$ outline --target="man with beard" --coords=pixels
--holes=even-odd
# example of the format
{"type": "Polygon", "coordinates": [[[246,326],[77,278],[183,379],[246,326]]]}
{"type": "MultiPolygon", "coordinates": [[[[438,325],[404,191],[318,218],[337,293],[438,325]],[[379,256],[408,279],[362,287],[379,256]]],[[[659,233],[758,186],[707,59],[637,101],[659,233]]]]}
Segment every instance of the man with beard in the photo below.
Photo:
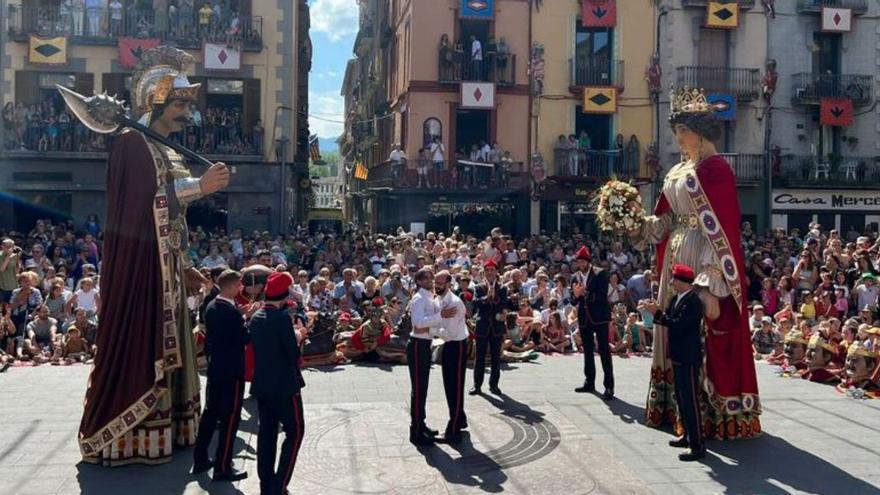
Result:
{"type": "MultiPolygon", "coordinates": [[[[194,343],[186,301],[186,288],[195,289],[209,282],[194,268],[188,253],[187,204],[227,187],[231,174],[223,163],[216,163],[200,178],[192,177],[179,154],[133,130],[125,130],[115,137],[108,164],[108,213],[106,221],[99,321],[98,349],[86,394],[84,411],[78,437],[84,462],[107,465],[138,463],[157,464],[171,461],[173,448],[194,445],[200,412],[200,394],[194,343]]],[[[169,47],[158,47],[144,52],[132,77],[132,107],[142,115],[139,121],[165,137],[184,128],[189,119],[192,105],[198,101],[199,84],[189,84],[185,72],[194,59],[185,52],[169,47]]]]}
{"type": "Polygon", "coordinates": [[[498,386],[500,379],[500,361],[503,341],[506,334],[506,316],[505,311],[511,309],[507,290],[498,279],[497,264],[493,259],[489,259],[484,265],[485,282],[477,286],[474,301],[476,312],[476,351],[474,367],[474,387],[469,391],[470,395],[480,395],[485,372],[485,361],[487,349],[490,353],[491,369],[489,378],[490,392],[498,396],[502,393],[498,386]]]}
{"type": "Polygon", "coordinates": [[[410,303],[413,329],[407,347],[407,360],[411,384],[411,411],[410,442],[418,446],[426,446],[433,443],[438,432],[427,427],[425,423],[425,409],[431,363],[431,344],[444,318],[454,318],[459,311],[454,307],[441,309],[439,303],[434,296],[434,273],[428,266],[416,272],[415,280],[419,290],[410,303]]]}
{"type": "Polygon", "coordinates": [[[442,372],[445,394],[450,415],[442,441],[451,444],[458,444],[461,440],[461,430],[467,427],[467,421],[463,408],[465,371],[467,360],[467,347],[468,331],[466,323],[466,311],[464,303],[451,289],[451,274],[445,270],[438,273],[435,277],[435,291],[439,299],[439,303],[442,308],[455,308],[455,315],[449,318],[442,318],[440,336],[445,342],[442,353],[442,372]]]}
{"type": "Polygon", "coordinates": [[[584,350],[584,369],[585,383],[574,390],[579,393],[594,393],[596,373],[594,353],[594,335],[598,345],[598,349],[603,370],[603,382],[605,390],[602,396],[603,400],[610,401],[614,396],[614,384],[612,360],[608,336],[611,313],[608,297],[609,278],[607,272],[591,265],[591,255],[586,246],[582,246],[576,254],[578,272],[573,277],[573,302],[577,308],[578,325],[584,350]]]}

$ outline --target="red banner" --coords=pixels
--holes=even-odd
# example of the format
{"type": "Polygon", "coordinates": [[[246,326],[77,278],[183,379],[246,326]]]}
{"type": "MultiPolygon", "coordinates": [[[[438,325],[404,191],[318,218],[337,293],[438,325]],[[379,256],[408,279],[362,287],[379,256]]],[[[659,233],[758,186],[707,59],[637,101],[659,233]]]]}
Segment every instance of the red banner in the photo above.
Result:
{"type": "Polygon", "coordinates": [[[854,116],[854,108],[853,101],[849,98],[821,98],[821,118],[820,122],[822,126],[845,127],[852,125],[854,116]]]}
{"type": "Polygon", "coordinates": [[[159,39],[143,39],[122,37],[118,39],[118,51],[120,64],[123,68],[130,69],[134,68],[137,63],[140,59],[142,52],[157,46],[161,43],[159,39]]]}
{"type": "Polygon", "coordinates": [[[616,5],[616,0],[581,0],[581,19],[583,27],[615,27],[617,14],[616,5]]]}

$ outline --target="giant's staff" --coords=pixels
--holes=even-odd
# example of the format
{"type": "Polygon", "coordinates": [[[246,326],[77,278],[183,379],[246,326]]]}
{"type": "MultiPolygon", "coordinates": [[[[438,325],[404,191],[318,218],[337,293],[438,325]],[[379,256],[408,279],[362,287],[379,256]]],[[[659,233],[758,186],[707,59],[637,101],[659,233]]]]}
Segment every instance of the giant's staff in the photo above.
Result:
{"type": "Polygon", "coordinates": [[[56,85],[66,104],[78,119],[92,131],[103,134],[115,133],[125,127],[129,127],[139,131],[148,137],[207,167],[211,167],[213,163],[201,155],[164,137],[147,126],[140,123],[129,115],[129,111],[122,101],[106,93],[96,94],[90,97],[86,97],[61,85],[56,85]]]}

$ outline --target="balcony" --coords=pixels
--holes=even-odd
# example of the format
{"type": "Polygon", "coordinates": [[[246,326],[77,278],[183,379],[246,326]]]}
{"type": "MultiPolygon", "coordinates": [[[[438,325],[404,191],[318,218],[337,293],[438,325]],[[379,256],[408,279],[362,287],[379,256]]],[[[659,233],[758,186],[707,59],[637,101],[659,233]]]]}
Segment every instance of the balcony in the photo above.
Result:
{"type": "MultiPolygon", "coordinates": [[[[711,0],[682,0],[682,6],[687,8],[688,7],[693,7],[706,8],[708,4],[711,0]]],[[[739,4],[739,9],[747,10],[753,8],[755,4],[755,0],[733,0],[739,4]]]]}
{"type": "Polygon", "coordinates": [[[867,105],[872,102],[873,88],[873,77],[868,75],[848,75],[799,73],[792,76],[793,81],[792,100],[794,104],[805,105],[819,105],[822,98],[831,97],[850,97],[855,105],[867,105]]]}
{"type": "Polygon", "coordinates": [[[774,171],[774,186],[778,185],[788,187],[824,187],[831,186],[855,188],[875,188],[880,179],[880,157],[841,157],[831,160],[825,157],[818,157],[810,155],[783,155],[778,169],[774,171]]]}
{"type": "Polygon", "coordinates": [[[757,184],[764,180],[764,165],[765,157],[761,154],[722,153],[721,155],[730,165],[733,170],[738,184],[757,184]]]}
{"type": "Polygon", "coordinates": [[[516,54],[487,53],[482,63],[476,64],[462,51],[449,48],[441,48],[438,57],[438,67],[439,83],[458,83],[464,81],[476,81],[493,82],[500,86],[514,86],[516,82],[516,54]]]}
{"type": "Polygon", "coordinates": [[[31,34],[43,37],[68,36],[73,43],[115,46],[119,37],[156,38],[183,49],[201,49],[204,42],[221,43],[240,46],[246,51],[262,51],[262,17],[240,17],[234,26],[232,17],[200,27],[194,13],[192,18],[186,19],[176,15],[169,18],[164,12],[161,16],[155,11],[123,11],[122,19],[112,20],[110,9],[106,8],[87,9],[55,5],[40,8],[16,5],[9,5],[8,10],[7,28],[10,38],[15,41],[26,42],[31,34]]]}
{"type": "Polygon", "coordinates": [[[868,0],[799,0],[798,5],[798,11],[802,13],[815,12],[820,13],[823,7],[844,8],[852,9],[854,15],[859,15],[866,14],[868,10],[868,0]]]}
{"type": "Polygon", "coordinates": [[[577,57],[569,60],[570,70],[570,86],[573,88],[579,88],[585,86],[608,86],[615,87],[622,91],[624,86],[625,70],[625,66],[623,61],[617,61],[615,64],[610,61],[601,61],[597,60],[593,57],[577,57]]]}
{"type": "MultiPolygon", "coordinates": [[[[79,122],[65,113],[65,118],[56,123],[53,119],[44,123],[27,126],[22,139],[9,141],[3,151],[6,156],[22,158],[45,158],[104,159],[112,144],[113,135],[94,133],[79,122]]],[[[264,136],[246,135],[240,127],[224,126],[201,127],[189,126],[184,130],[170,135],[171,140],[208,157],[243,157],[232,161],[262,161],[264,136]]]]}
{"type": "MultiPolygon", "coordinates": [[[[389,160],[369,169],[367,183],[369,188],[391,188],[395,190],[410,189],[420,189],[430,193],[444,190],[448,192],[472,191],[476,192],[495,191],[517,191],[527,189],[530,185],[530,175],[524,162],[512,162],[505,173],[499,173],[497,168],[490,165],[475,165],[471,162],[448,161],[444,165],[444,169],[439,176],[439,188],[420,187],[419,179],[414,161],[402,166],[397,173],[389,160]]],[[[434,180],[434,174],[430,171],[428,178],[434,180]]],[[[433,171],[433,164],[427,164],[428,169],[433,171]]],[[[438,185],[431,182],[432,187],[438,185]]]]}
{"type": "Polygon", "coordinates": [[[676,87],[683,87],[704,89],[708,93],[719,93],[730,94],[740,100],[752,100],[758,98],[761,93],[761,77],[759,69],[696,66],[685,66],[676,68],[676,87]]]}
{"type": "Polygon", "coordinates": [[[590,180],[594,181],[605,180],[612,176],[622,179],[635,178],[639,177],[640,167],[640,155],[637,149],[634,153],[627,153],[623,150],[609,150],[603,151],[585,150],[587,151],[556,148],[554,154],[555,176],[562,178],[590,180]]]}

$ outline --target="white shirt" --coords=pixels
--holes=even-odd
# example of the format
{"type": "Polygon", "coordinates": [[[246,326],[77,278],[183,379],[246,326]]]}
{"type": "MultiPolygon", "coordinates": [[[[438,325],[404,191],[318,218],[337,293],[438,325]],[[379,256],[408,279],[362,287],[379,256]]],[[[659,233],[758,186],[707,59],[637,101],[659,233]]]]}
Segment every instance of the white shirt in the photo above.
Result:
{"type": "Polygon", "coordinates": [[[75,307],[84,309],[88,312],[97,312],[97,307],[96,298],[98,293],[97,289],[94,288],[88,291],[80,289],[75,292],[75,295],[77,299],[75,307]]]}
{"type": "Polygon", "coordinates": [[[482,49],[480,41],[475,39],[472,43],[472,60],[482,60],[482,49]]]}
{"type": "Polygon", "coordinates": [[[691,292],[691,290],[688,290],[684,292],[677,295],[676,298],[675,303],[673,306],[674,309],[679,303],[684,296],[691,292]]]}
{"type": "Polygon", "coordinates": [[[432,293],[424,289],[419,289],[410,304],[410,308],[413,331],[410,335],[410,338],[417,338],[427,340],[433,340],[433,336],[437,334],[438,329],[441,325],[442,321],[439,304],[432,293]],[[416,333],[414,329],[427,327],[431,330],[427,333],[416,333]]]}
{"type": "Polygon", "coordinates": [[[390,153],[389,160],[394,162],[399,163],[404,159],[406,158],[405,153],[401,150],[394,150],[390,153]]]}
{"type": "Polygon", "coordinates": [[[430,146],[430,151],[432,155],[432,160],[436,162],[441,162],[445,160],[444,156],[445,148],[442,143],[432,143],[430,146]]]}
{"type": "Polygon", "coordinates": [[[447,290],[446,294],[439,300],[439,307],[444,308],[455,307],[457,311],[455,316],[449,319],[443,318],[441,324],[439,335],[444,341],[462,341],[468,339],[468,331],[466,323],[466,309],[464,304],[461,299],[450,290],[447,290]]]}

